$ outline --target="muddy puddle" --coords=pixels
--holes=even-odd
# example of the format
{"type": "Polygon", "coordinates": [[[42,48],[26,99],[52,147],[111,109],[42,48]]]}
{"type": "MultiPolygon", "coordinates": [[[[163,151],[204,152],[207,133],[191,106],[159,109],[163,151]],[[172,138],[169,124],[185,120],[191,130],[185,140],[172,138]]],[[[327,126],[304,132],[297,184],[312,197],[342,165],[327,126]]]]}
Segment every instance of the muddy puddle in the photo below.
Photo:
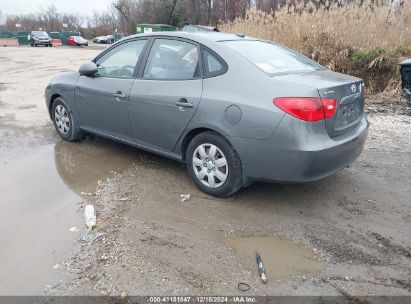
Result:
{"type": "Polygon", "coordinates": [[[11,147],[0,147],[0,209],[0,295],[41,295],[46,285],[54,285],[66,278],[63,262],[67,260],[71,252],[85,232],[83,214],[79,207],[80,202],[89,200],[89,193],[93,191],[100,180],[106,178],[109,172],[123,169],[131,165],[136,156],[131,149],[117,144],[110,144],[103,140],[88,140],[77,143],[58,142],[53,144],[32,145],[29,139],[11,147]],[[75,226],[79,231],[73,232],[69,230],[75,226]],[[56,264],[60,265],[56,270],[56,264]]]}
{"type": "Polygon", "coordinates": [[[99,138],[91,138],[83,141],[72,143],[61,141],[54,145],[54,156],[55,166],[63,182],[73,191],[86,199],[90,197],[90,192],[94,190],[98,185],[98,180],[104,180],[109,174],[129,168],[138,158],[142,153],[137,150],[124,145],[99,138]]]}
{"type": "Polygon", "coordinates": [[[262,258],[268,280],[274,280],[285,279],[295,275],[314,275],[319,273],[325,268],[325,264],[315,260],[314,254],[313,250],[297,244],[291,241],[269,236],[252,236],[248,237],[228,238],[225,242],[228,246],[232,248],[241,259],[244,266],[258,275],[256,260],[256,252],[258,252],[262,258]]]}

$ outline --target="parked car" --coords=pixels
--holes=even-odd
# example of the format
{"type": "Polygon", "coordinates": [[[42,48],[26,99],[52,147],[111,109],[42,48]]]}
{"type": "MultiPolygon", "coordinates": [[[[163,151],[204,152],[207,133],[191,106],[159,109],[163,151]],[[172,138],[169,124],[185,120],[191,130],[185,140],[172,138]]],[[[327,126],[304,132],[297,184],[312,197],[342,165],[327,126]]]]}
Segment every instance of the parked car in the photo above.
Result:
{"type": "Polygon", "coordinates": [[[97,36],[99,37],[95,37],[92,41],[95,43],[102,43],[102,41],[106,41],[105,36],[97,36]]]}
{"type": "Polygon", "coordinates": [[[31,31],[28,37],[29,41],[30,39],[30,44],[33,48],[34,45],[36,47],[40,45],[48,46],[52,47],[52,40],[48,33],[44,31],[31,31]]]}
{"type": "Polygon", "coordinates": [[[88,46],[88,40],[87,40],[80,36],[71,36],[67,38],[67,43],[68,45],[81,46],[88,46]]]}
{"type": "Polygon", "coordinates": [[[358,78],[334,72],[289,49],[270,42],[240,35],[217,33],[163,32],[130,36],[109,47],[91,61],[81,65],[79,71],[63,74],[51,80],[45,91],[47,108],[58,134],[65,140],[72,141],[80,139],[85,131],[96,134],[185,163],[189,174],[199,189],[214,196],[225,197],[256,181],[292,182],[299,183],[319,180],[346,168],[360,155],[367,135],[369,125],[364,113],[364,82],[358,78]]]}
{"type": "Polygon", "coordinates": [[[115,38],[114,35],[109,35],[105,36],[99,36],[93,39],[94,44],[95,43],[104,44],[111,44],[115,42],[115,38]]]}
{"type": "Polygon", "coordinates": [[[184,28],[180,29],[185,32],[220,32],[217,27],[200,25],[187,24],[182,27],[184,28]]]}

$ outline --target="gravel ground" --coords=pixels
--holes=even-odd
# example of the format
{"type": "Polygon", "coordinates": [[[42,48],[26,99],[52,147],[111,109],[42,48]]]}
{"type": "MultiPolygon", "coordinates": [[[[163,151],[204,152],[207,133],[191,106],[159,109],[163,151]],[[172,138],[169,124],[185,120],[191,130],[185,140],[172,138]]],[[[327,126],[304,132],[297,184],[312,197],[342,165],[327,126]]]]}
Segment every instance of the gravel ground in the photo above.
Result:
{"type": "MultiPolygon", "coordinates": [[[[85,204],[96,204],[98,224],[92,231],[79,230],[74,251],[69,251],[56,269],[60,279],[47,285],[43,293],[47,295],[147,295],[151,294],[174,295],[236,295],[240,293],[237,286],[242,281],[251,286],[243,295],[342,295],[349,298],[366,295],[411,295],[411,187],[411,108],[401,101],[375,96],[368,97],[366,107],[371,126],[365,149],[359,159],[343,172],[321,181],[303,185],[285,185],[257,183],[227,199],[215,199],[198,191],[188,177],[183,166],[170,160],[91,136],[78,143],[63,143],[56,135],[43,103],[43,90],[51,75],[62,71],[75,69],[81,62],[96,55],[98,50],[61,48],[6,48],[0,53],[0,63],[7,71],[0,75],[0,157],[18,159],[46,144],[53,147],[55,168],[65,185],[82,200],[75,215],[80,217],[85,204]],[[262,284],[253,260],[245,255],[246,250],[261,250],[264,262],[277,262],[278,270],[269,268],[267,285],[262,284]],[[260,237],[267,237],[270,248],[256,248],[260,237]],[[190,194],[190,198],[182,203],[181,194],[190,194]],[[295,258],[283,255],[284,251],[295,253],[295,258]],[[241,246],[235,247],[233,240],[240,240],[241,246]]],[[[44,171],[42,176],[33,176],[32,183],[41,183],[49,171],[44,171]]]]}
{"type": "Polygon", "coordinates": [[[410,197],[411,124],[410,109],[401,102],[389,102],[380,96],[367,99],[367,113],[372,126],[364,153],[352,166],[339,174],[318,182],[302,185],[255,184],[228,199],[217,199],[207,196],[195,189],[181,165],[163,158],[137,151],[135,163],[129,168],[112,174],[96,188],[94,200],[98,207],[99,226],[89,234],[104,233],[97,240],[82,243],[66,267],[76,276],[73,280],[47,290],[47,294],[94,294],[118,295],[123,292],[132,295],[162,294],[171,295],[193,294],[234,295],[239,293],[237,286],[239,282],[247,282],[251,287],[244,295],[342,295],[349,297],[372,295],[411,295],[411,257],[410,236],[411,222],[410,197]],[[269,279],[266,285],[261,284],[257,271],[244,262],[241,253],[230,247],[227,240],[252,236],[269,236],[290,240],[302,247],[308,247],[313,253],[313,259],[325,265],[321,271],[312,272],[308,269],[269,279]],[[182,203],[180,193],[190,193],[190,199],[182,203]]]}

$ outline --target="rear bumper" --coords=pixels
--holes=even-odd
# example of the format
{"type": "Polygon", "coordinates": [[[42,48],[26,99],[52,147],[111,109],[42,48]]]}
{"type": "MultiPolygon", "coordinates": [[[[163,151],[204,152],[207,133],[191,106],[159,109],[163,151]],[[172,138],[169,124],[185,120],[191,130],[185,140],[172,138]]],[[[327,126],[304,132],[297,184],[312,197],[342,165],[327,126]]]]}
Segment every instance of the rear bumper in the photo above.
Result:
{"type": "Polygon", "coordinates": [[[232,143],[241,157],[243,168],[243,184],[247,186],[254,181],[265,181],[285,183],[303,183],[318,180],[331,175],[347,167],[361,154],[367,137],[369,124],[364,116],[356,128],[343,136],[333,139],[324,133],[324,123],[313,124],[311,128],[303,127],[293,118],[286,117],[281,123],[279,127],[269,140],[251,140],[236,138],[232,138],[232,143]]]}
{"type": "Polygon", "coordinates": [[[40,45],[52,45],[52,42],[50,41],[34,41],[35,44],[40,45]]]}

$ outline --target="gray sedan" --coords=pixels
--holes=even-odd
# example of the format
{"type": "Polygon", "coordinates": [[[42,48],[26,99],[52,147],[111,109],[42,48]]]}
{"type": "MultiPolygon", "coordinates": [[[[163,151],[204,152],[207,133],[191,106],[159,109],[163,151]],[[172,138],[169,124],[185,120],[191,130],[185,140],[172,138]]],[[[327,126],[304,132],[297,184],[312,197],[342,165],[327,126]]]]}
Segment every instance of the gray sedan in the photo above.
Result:
{"type": "Polygon", "coordinates": [[[53,79],[46,89],[46,104],[58,134],[64,139],[70,141],[81,139],[84,132],[90,132],[186,163],[189,174],[198,188],[211,195],[223,197],[233,194],[243,186],[248,186],[254,181],[263,181],[303,183],[325,178],[347,167],[360,155],[367,136],[368,124],[364,114],[364,84],[361,79],[333,72],[289,49],[269,42],[241,35],[218,33],[204,33],[164,32],[132,36],[115,43],[92,60],[81,65],[78,72],[63,74],[53,79]]]}

